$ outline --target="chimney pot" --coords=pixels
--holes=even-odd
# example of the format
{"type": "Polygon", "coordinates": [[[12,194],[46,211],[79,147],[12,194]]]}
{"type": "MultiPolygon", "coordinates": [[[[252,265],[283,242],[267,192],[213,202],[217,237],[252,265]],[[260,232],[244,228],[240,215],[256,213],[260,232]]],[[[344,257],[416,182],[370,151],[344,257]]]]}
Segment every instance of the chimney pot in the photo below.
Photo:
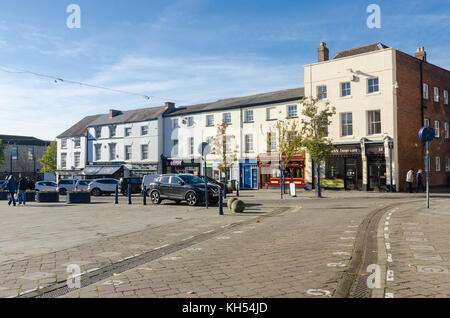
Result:
{"type": "Polygon", "coordinates": [[[318,62],[322,62],[330,60],[329,59],[329,50],[327,47],[325,42],[321,42],[319,47],[318,50],[318,62]]]}
{"type": "Polygon", "coordinates": [[[175,109],[175,103],[170,102],[166,102],[165,104],[167,111],[171,111],[175,109]]]}
{"type": "Polygon", "coordinates": [[[415,54],[415,57],[425,62],[427,61],[427,55],[424,47],[423,46],[418,48],[417,49],[417,50],[415,54]]]}

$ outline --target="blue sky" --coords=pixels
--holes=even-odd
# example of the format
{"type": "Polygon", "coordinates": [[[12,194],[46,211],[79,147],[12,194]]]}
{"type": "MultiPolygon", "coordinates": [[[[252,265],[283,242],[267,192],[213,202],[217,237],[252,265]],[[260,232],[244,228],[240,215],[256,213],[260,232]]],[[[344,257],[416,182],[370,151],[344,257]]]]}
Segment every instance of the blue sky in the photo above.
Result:
{"type": "Polygon", "coordinates": [[[447,1],[435,0],[423,1],[345,1],[183,0],[114,0],[41,0],[37,1],[1,0],[0,5],[0,67],[30,70],[63,78],[154,96],[149,102],[140,97],[59,83],[25,74],[0,73],[0,134],[31,135],[51,140],[86,115],[105,113],[111,108],[124,110],[162,105],[166,101],[173,101],[180,105],[188,105],[230,97],[303,86],[303,65],[315,62],[317,58],[316,50],[321,41],[326,41],[332,56],[341,50],[379,42],[411,54],[420,46],[426,46],[429,62],[450,69],[450,10],[447,1]],[[381,7],[382,29],[368,29],[366,7],[374,2],[381,7]],[[66,7],[73,2],[81,7],[81,29],[68,29],[66,7]]]}

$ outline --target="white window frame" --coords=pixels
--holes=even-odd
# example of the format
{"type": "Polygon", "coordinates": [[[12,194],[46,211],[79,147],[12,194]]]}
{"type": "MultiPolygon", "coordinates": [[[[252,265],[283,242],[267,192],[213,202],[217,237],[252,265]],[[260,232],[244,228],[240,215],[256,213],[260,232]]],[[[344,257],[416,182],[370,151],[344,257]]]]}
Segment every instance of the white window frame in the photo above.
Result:
{"type": "Polygon", "coordinates": [[[74,139],[74,149],[81,149],[81,138],[77,137],[75,138],[74,139]]]}
{"type": "Polygon", "coordinates": [[[95,138],[97,139],[101,138],[102,134],[102,127],[96,127],[94,128],[95,134],[95,138]]]}
{"type": "Polygon", "coordinates": [[[443,93],[444,104],[447,105],[449,104],[449,101],[448,90],[444,90],[443,93]]]}
{"type": "Polygon", "coordinates": [[[340,131],[341,137],[349,137],[353,136],[354,131],[353,130],[353,113],[351,112],[343,112],[345,113],[340,113],[340,119],[341,133],[340,131]],[[352,120],[351,119],[351,124],[348,123],[348,114],[351,114],[352,120]],[[344,124],[343,118],[344,114],[346,117],[346,121],[344,124]],[[349,126],[351,126],[351,134],[348,133],[349,129],[349,126]],[[346,128],[346,134],[344,134],[344,125],[346,128]]]}
{"type": "Polygon", "coordinates": [[[33,147],[28,147],[27,151],[28,155],[28,160],[34,160],[34,151],[35,151],[33,147]]]}
{"type": "Polygon", "coordinates": [[[96,144],[95,146],[94,144],[94,149],[95,161],[101,161],[102,153],[102,144],[96,144]]]}
{"type": "Polygon", "coordinates": [[[340,85],[340,96],[343,97],[347,97],[351,96],[351,82],[341,82],[340,85]],[[345,89],[344,86],[344,85],[346,85],[345,89]],[[348,88],[347,86],[348,83],[348,88]],[[348,90],[348,95],[347,93],[348,90]],[[344,94],[345,91],[345,96],[344,94]]]}
{"type": "Polygon", "coordinates": [[[424,83],[423,84],[423,99],[428,100],[429,98],[428,84],[424,83]]]}
{"type": "Polygon", "coordinates": [[[246,110],[245,111],[245,123],[253,123],[254,121],[254,114],[253,110],[248,110],[250,109],[246,110]]]}
{"type": "Polygon", "coordinates": [[[266,120],[269,121],[274,121],[278,119],[279,118],[272,118],[271,116],[271,112],[274,111],[276,112],[276,107],[269,107],[267,108],[266,109],[266,120]]]}
{"type": "Polygon", "coordinates": [[[210,114],[212,115],[206,115],[206,127],[214,127],[214,115],[210,114]]]}
{"type": "Polygon", "coordinates": [[[109,126],[109,137],[111,138],[115,138],[117,135],[117,128],[114,124],[113,126],[109,126]]]}
{"type": "Polygon", "coordinates": [[[435,157],[436,171],[437,172],[441,172],[441,164],[440,157],[435,157]]]}
{"type": "Polygon", "coordinates": [[[189,116],[188,118],[187,116],[187,126],[189,127],[193,127],[194,125],[194,118],[193,116],[189,116]]]}
{"type": "Polygon", "coordinates": [[[61,168],[64,169],[67,167],[67,153],[61,153],[61,168]]]}
{"type": "Polygon", "coordinates": [[[178,118],[174,118],[173,120],[172,118],[172,129],[176,129],[180,127],[179,125],[179,121],[178,118]]]}
{"type": "Polygon", "coordinates": [[[298,109],[297,105],[288,105],[287,108],[287,114],[288,114],[287,118],[297,118],[298,116],[298,109]],[[292,109],[293,107],[294,109],[294,110],[292,109]]]}
{"type": "Polygon", "coordinates": [[[223,116],[223,120],[226,124],[227,125],[231,125],[232,123],[232,114],[230,113],[224,113],[223,116]],[[226,119],[229,118],[229,121],[226,119]]]}
{"type": "Polygon", "coordinates": [[[374,94],[379,93],[380,89],[379,88],[379,77],[375,77],[371,78],[368,78],[367,81],[367,93],[370,94],[374,94]],[[370,81],[375,81],[375,80],[377,81],[376,84],[370,84],[370,81]],[[374,89],[371,93],[370,89],[372,88],[374,89]],[[376,87],[376,91],[375,89],[376,87]]]}
{"type": "Polygon", "coordinates": [[[74,166],[75,168],[79,168],[81,165],[81,153],[79,152],[75,152],[74,155],[74,166]]]}
{"type": "Polygon", "coordinates": [[[450,172],[450,157],[447,157],[446,160],[446,172],[450,172]]]}
{"type": "Polygon", "coordinates": [[[116,160],[117,152],[117,144],[115,143],[111,143],[107,146],[109,146],[109,160],[112,161],[116,160]]]}
{"type": "Polygon", "coordinates": [[[434,122],[435,138],[440,138],[440,122],[436,120],[434,122]]]}
{"type": "Polygon", "coordinates": [[[144,161],[149,159],[149,145],[147,144],[142,144],[141,147],[141,161],[144,161]]]}
{"type": "Polygon", "coordinates": [[[130,145],[125,145],[124,148],[124,156],[125,161],[129,161],[132,160],[132,146],[130,145]],[[127,149],[131,150],[128,153],[127,149]]]}
{"type": "Polygon", "coordinates": [[[188,155],[194,155],[194,137],[188,137],[188,155]]]}
{"type": "Polygon", "coordinates": [[[125,127],[124,130],[124,136],[127,137],[131,137],[132,135],[132,127],[125,127]]]}
{"type": "Polygon", "coordinates": [[[435,102],[439,102],[440,98],[439,92],[439,88],[438,87],[434,87],[433,89],[434,99],[435,102]]]}
{"type": "Polygon", "coordinates": [[[145,126],[141,126],[141,136],[148,136],[149,132],[149,126],[147,125],[143,125],[145,126]]]}
{"type": "Polygon", "coordinates": [[[369,136],[374,135],[380,135],[382,131],[382,125],[381,114],[381,110],[370,110],[372,111],[367,111],[367,116],[368,130],[368,134],[369,136]],[[380,119],[378,123],[377,121],[371,122],[370,119],[370,114],[373,113],[377,113],[375,112],[379,112],[380,116],[380,119]],[[371,132],[371,126],[375,127],[376,123],[377,125],[379,122],[380,127],[380,131],[378,132],[371,132]]]}
{"type": "Polygon", "coordinates": [[[63,138],[65,139],[61,139],[61,149],[67,149],[67,139],[63,138]]]}
{"type": "Polygon", "coordinates": [[[318,85],[316,89],[318,99],[320,100],[327,99],[327,86],[325,85],[318,85]]]}
{"type": "Polygon", "coordinates": [[[449,122],[445,122],[444,125],[444,137],[445,139],[449,139],[450,137],[450,129],[449,122]]]}
{"type": "Polygon", "coordinates": [[[176,157],[178,156],[179,146],[179,141],[178,139],[174,139],[173,141],[172,139],[172,150],[171,152],[172,156],[176,157]]]}
{"type": "Polygon", "coordinates": [[[270,153],[277,152],[277,137],[275,132],[268,132],[267,137],[267,152],[270,153]],[[270,135],[270,140],[269,138],[270,135]]]}
{"type": "Polygon", "coordinates": [[[244,137],[245,153],[253,153],[254,149],[253,146],[254,148],[253,138],[253,134],[246,134],[244,137]]]}
{"type": "Polygon", "coordinates": [[[429,119],[425,118],[424,121],[424,126],[426,127],[430,127],[430,123],[429,119]]]}

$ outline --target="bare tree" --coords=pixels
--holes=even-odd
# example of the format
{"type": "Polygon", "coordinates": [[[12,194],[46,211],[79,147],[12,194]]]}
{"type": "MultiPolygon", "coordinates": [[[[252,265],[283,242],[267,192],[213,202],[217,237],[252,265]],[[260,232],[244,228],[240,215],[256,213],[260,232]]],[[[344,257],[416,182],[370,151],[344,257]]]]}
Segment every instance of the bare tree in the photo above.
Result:
{"type": "Polygon", "coordinates": [[[227,130],[228,126],[224,120],[222,123],[217,126],[217,132],[216,136],[212,140],[211,154],[219,156],[221,162],[219,165],[219,170],[227,176],[230,170],[234,165],[237,160],[237,155],[238,151],[237,148],[237,144],[233,149],[232,146],[235,136],[227,136],[227,130]]]}

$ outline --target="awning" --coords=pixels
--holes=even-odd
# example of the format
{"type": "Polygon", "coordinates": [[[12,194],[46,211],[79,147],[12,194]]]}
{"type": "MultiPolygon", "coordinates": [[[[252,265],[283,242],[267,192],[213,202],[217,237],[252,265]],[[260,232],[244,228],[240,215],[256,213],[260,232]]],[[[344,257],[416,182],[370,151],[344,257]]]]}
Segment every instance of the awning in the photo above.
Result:
{"type": "Polygon", "coordinates": [[[83,170],[82,175],[89,176],[109,176],[113,175],[119,171],[123,167],[121,166],[108,167],[94,166],[90,166],[92,167],[87,167],[83,170]]]}

